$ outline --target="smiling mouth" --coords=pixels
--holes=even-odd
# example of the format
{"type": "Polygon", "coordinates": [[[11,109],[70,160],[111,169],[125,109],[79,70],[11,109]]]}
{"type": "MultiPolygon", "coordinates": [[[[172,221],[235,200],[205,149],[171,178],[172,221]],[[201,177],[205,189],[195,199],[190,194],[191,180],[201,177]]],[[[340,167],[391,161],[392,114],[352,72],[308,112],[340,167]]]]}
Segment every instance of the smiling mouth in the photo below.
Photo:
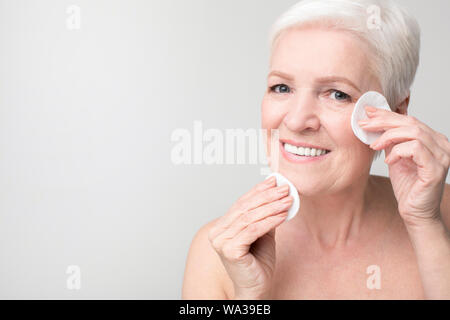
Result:
{"type": "Polygon", "coordinates": [[[282,146],[285,151],[294,155],[299,156],[314,158],[316,157],[320,157],[327,154],[331,152],[330,150],[324,149],[313,148],[305,147],[299,147],[286,143],[282,143],[282,146]]]}

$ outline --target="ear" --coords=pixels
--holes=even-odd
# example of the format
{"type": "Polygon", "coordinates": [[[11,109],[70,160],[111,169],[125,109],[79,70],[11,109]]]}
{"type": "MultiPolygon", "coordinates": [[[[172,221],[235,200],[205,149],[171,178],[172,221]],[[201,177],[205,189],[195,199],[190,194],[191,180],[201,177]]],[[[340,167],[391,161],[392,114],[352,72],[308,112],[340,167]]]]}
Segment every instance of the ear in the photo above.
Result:
{"type": "Polygon", "coordinates": [[[395,112],[400,114],[407,115],[408,113],[408,109],[410,98],[410,94],[408,94],[408,96],[395,108],[395,112]]]}

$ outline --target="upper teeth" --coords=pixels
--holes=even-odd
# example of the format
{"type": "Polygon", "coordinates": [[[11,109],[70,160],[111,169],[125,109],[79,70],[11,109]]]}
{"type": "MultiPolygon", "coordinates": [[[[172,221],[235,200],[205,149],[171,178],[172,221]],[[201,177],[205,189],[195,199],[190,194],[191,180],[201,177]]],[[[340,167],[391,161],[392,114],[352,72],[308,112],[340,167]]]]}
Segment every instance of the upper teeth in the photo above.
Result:
{"type": "Polygon", "coordinates": [[[321,149],[298,147],[285,143],[284,146],[285,150],[288,152],[302,156],[319,156],[324,154],[327,153],[327,150],[321,149]]]}

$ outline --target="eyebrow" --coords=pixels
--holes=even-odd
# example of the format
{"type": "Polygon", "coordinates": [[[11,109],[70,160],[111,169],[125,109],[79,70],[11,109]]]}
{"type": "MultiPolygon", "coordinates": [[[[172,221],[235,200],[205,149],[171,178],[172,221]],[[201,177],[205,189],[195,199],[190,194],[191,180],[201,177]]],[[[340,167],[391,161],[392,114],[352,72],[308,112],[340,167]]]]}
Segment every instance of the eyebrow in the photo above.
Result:
{"type": "MultiPolygon", "coordinates": [[[[361,93],[361,91],[353,82],[348,79],[344,77],[336,76],[326,76],[328,77],[323,77],[316,79],[316,82],[321,83],[330,83],[343,82],[357,90],[357,91],[361,93]]],[[[286,73],[279,71],[273,70],[275,71],[270,72],[268,76],[268,78],[272,76],[277,76],[283,78],[284,78],[290,81],[294,81],[294,77],[286,73]]]]}
{"type": "Polygon", "coordinates": [[[316,79],[317,82],[322,83],[329,83],[342,82],[352,87],[356,90],[361,93],[361,91],[353,82],[348,79],[344,77],[336,76],[330,76],[328,77],[324,77],[316,79]]]}
{"type": "Polygon", "coordinates": [[[270,72],[268,76],[268,78],[272,76],[276,76],[287,79],[288,80],[293,81],[294,79],[293,77],[288,74],[284,73],[280,71],[275,70],[271,72],[270,72]]]}

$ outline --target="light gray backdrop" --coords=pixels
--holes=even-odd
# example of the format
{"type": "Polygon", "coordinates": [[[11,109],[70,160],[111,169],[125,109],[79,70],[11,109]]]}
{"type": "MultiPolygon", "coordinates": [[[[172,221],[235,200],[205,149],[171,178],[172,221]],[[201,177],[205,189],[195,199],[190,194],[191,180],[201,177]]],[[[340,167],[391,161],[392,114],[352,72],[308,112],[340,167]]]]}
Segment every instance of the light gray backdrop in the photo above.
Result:
{"type": "MultiPolygon", "coordinates": [[[[174,165],[171,161],[171,134],[179,127],[193,132],[194,120],[202,121],[204,129],[260,128],[260,101],[264,93],[268,64],[267,32],[276,17],[297,1],[293,0],[260,1],[176,0],[169,1],[65,0],[0,0],[0,298],[123,299],[179,299],[186,256],[193,235],[203,224],[223,214],[238,197],[263,178],[260,165],[174,165]],[[77,290],[66,283],[71,275],[65,272],[71,264],[81,269],[81,287],[77,290]],[[80,9],[80,20],[76,20],[76,14],[71,4],[80,9]]],[[[450,107],[448,98],[450,3],[446,0],[402,0],[418,18],[422,29],[421,63],[413,89],[410,112],[433,128],[449,136],[450,107]]],[[[383,154],[373,168],[373,173],[388,176],[383,154]]]]}

